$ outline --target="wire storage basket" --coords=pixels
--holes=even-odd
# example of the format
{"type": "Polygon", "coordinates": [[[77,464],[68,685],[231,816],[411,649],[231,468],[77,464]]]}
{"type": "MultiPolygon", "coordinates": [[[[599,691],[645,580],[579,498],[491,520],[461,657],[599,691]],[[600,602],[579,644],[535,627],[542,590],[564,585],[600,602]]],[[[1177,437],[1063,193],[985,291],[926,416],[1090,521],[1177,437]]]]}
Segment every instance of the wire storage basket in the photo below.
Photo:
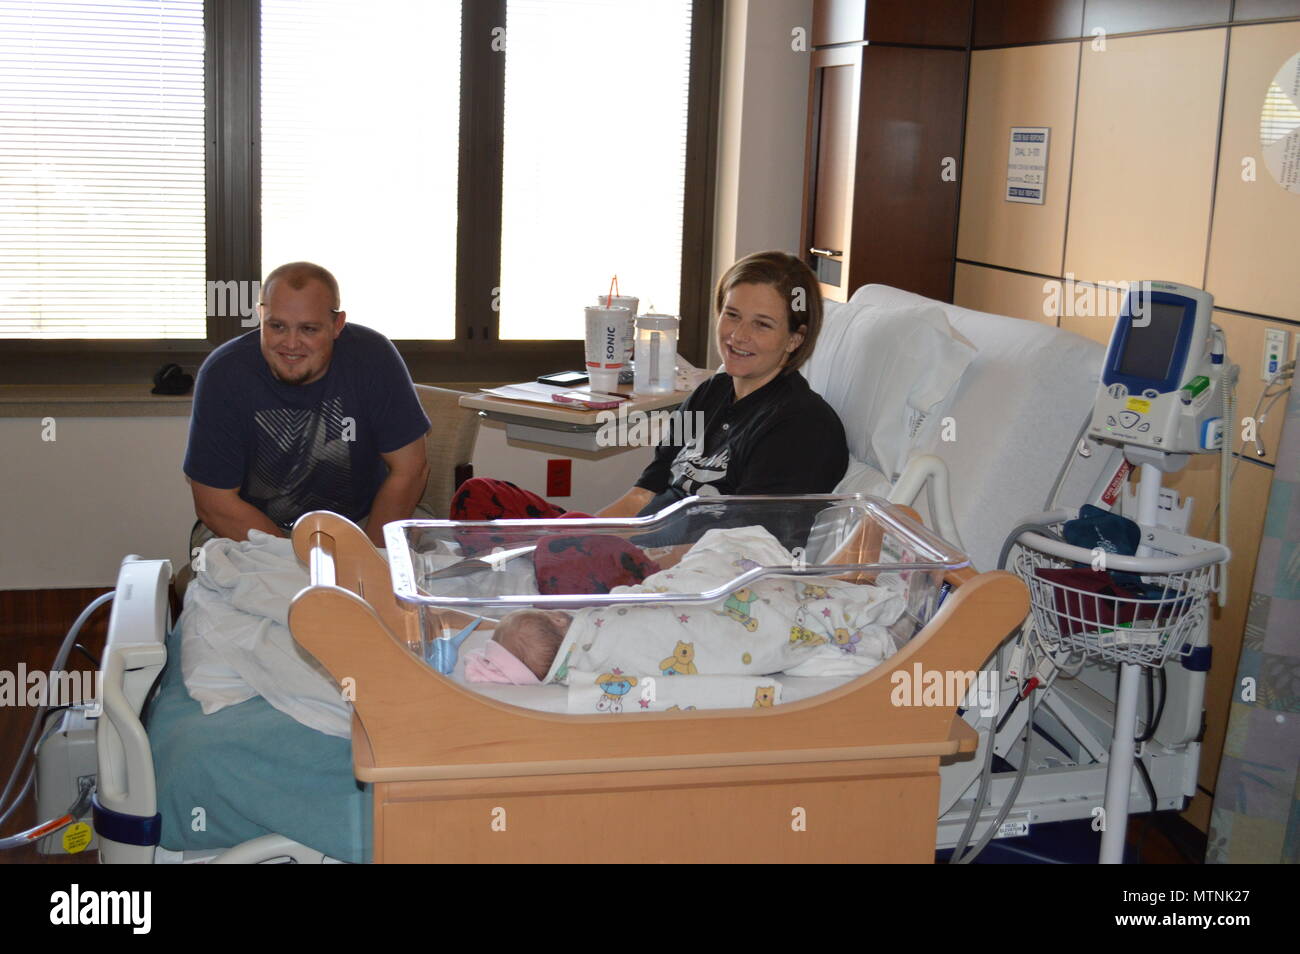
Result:
{"type": "MultiPolygon", "coordinates": [[[[1126,556],[1074,546],[1035,532],[1021,533],[1012,568],[1029,586],[1033,622],[1046,645],[1113,662],[1159,667],[1170,657],[1190,654],[1198,629],[1208,612],[1209,596],[1216,588],[1218,566],[1231,556],[1224,546],[1154,527],[1140,526],[1142,544],[1148,555],[1126,556]]],[[[1063,521],[1050,525],[1059,533],[1063,521]]]]}

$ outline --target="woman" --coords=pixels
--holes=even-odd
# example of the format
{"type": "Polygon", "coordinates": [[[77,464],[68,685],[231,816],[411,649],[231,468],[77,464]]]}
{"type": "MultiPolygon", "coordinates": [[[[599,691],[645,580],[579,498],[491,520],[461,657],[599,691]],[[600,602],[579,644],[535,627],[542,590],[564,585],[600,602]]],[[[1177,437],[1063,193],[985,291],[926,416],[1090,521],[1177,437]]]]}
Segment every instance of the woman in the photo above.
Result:
{"type": "MultiPolygon", "coordinates": [[[[632,489],[597,514],[603,517],[627,517],[654,513],[689,495],[829,494],[843,476],[848,462],[847,442],[838,416],[797,371],[813,351],[821,327],[822,304],[816,278],[804,262],[785,253],[770,251],[752,254],[734,264],[721,278],[715,293],[716,341],[725,369],[699,386],[681,407],[682,415],[700,413],[704,423],[702,438],[683,446],[680,441],[662,444],[632,489]]],[[[475,479],[464,483],[452,501],[451,519],[477,520],[505,517],[555,517],[567,514],[542,498],[501,481],[475,479]]]]}

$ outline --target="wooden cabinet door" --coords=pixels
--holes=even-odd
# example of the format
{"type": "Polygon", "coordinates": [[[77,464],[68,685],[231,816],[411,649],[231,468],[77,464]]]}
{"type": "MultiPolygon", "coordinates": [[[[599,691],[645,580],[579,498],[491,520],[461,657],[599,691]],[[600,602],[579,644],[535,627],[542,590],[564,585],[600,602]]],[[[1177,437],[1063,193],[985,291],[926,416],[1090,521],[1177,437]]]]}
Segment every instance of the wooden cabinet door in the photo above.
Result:
{"type": "Polygon", "coordinates": [[[812,76],[806,153],[808,173],[804,206],[804,256],[818,276],[823,298],[844,302],[852,290],[848,285],[854,178],[857,155],[858,124],[863,46],[814,51],[812,59],[812,76]]]}
{"type": "MultiPolygon", "coordinates": [[[[972,12],[972,0],[813,0],[812,43],[814,48],[841,43],[891,43],[964,48],[968,41],[972,12]]],[[[1029,0],[1036,5],[1043,0],[1029,0]]]]}
{"type": "Polygon", "coordinates": [[[857,125],[855,187],[852,219],[849,226],[851,262],[847,286],[849,293],[865,284],[882,283],[942,301],[951,301],[954,250],[960,190],[958,162],[961,156],[967,54],[963,50],[882,46],[866,47],[861,68],[860,120],[857,125]],[[953,173],[945,177],[945,162],[953,173]]]}

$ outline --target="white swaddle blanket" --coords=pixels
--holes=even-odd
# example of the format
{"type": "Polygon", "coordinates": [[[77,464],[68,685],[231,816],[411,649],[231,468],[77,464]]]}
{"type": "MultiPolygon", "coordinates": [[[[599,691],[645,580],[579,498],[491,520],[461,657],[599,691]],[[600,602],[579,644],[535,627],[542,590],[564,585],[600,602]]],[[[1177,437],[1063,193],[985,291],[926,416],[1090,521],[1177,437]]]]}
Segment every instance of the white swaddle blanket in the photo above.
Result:
{"type": "MultiPolygon", "coordinates": [[[[852,584],[826,578],[784,576],[765,578],[712,604],[650,604],[577,610],[546,680],[569,685],[569,712],[664,711],[668,709],[762,707],[780,704],[780,683],[764,676],[779,673],[796,676],[849,677],[867,672],[897,650],[888,628],[904,612],[905,600],[900,588],[852,584]]],[[[761,526],[707,532],[676,566],[652,575],[639,585],[614,588],[613,593],[696,593],[714,588],[755,566],[794,566],[794,557],[761,526]]]]}
{"type": "MultiPolygon", "coordinates": [[[[291,541],[251,529],[248,542],[216,538],[204,545],[195,578],[186,592],[182,616],[181,666],[186,689],[208,715],[261,695],[275,708],[308,727],[342,738],[350,738],[351,708],[342,690],[323,667],[293,639],[286,622],[291,599],[310,582],[308,573],[295,556],[291,541]]],[[[512,592],[527,592],[531,584],[532,565],[522,561],[506,573],[485,573],[457,580],[458,595],[487,596],[493,587],[509,585],[512,592]]],[[[430,566],[449,565],[462,559],[456,554],[429,556],[430,566]]]]}

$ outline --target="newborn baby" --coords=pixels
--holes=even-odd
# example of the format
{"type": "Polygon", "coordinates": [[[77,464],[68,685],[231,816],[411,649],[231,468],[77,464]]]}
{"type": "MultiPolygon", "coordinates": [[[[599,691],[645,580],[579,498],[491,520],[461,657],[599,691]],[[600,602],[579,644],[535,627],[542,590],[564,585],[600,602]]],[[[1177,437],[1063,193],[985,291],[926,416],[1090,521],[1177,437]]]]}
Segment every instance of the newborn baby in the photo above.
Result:
{"type": "Polygon", "coordinates": [[[569,613],[526,609],[514,611],[504,616],[497,626],[490,641],[482,651],[466,653],[465,674],[468,681],[529,685],[541,684],[549,671],[572,621],[569,613]]]}
{"type": "MultiPolygon", "coordinates": [[[[815,676],[848,676],[866,672],[897,649],[888,628],[904,610],[904,595],[895,588],[851,584],[828,578],[771,576],[721,596],[716,602],[615,605],[565,612],[522,610],[505,615],[483,653],[466,655],[466,675],[469,680],[534,685],[544,682],[567,684],[570,671],[600,674],[626,691],[645,679],[689,675],[732,676],[778,673],[815,676]]],[[[616,588],[614,592],[705,593],[757,565],[792,565],[792,556],[761,527],[709,531],[676,566],[649,576],[642,584],[616,588]]]]}

